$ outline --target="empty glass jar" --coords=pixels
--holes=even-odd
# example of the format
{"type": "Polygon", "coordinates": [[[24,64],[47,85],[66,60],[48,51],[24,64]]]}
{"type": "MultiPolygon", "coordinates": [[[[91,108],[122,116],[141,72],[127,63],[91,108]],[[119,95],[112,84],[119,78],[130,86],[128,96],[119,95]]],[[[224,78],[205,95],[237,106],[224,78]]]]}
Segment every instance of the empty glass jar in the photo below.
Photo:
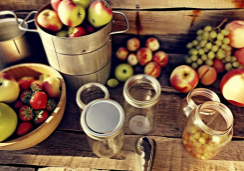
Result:
{"type": "MultiPolygon", "coordinates": [[[[93,153],[100,157],[109,158],[117,154],[121,149],[123,145],[124,141],[124,132],[123,128],[124,122],[124,112],[120,104],[114,101],[109,99],[109,94],[105,86],[101,84],[97,83],[88,83],[81,87],[78,91],[76,95],[76,101],[79,107],[83,109],[80,120],[81,126],[84,132],[86,133],[88,142],[93,153]],[[98,88],[104,92],[104,98],[95,99],[91,101],[86,105],[81,99],[85,100],[81,95],[90,94],[85,92],[94,91],[98,93],[93,94],[99,94],[98,88]]],[[[92,96],[87,96],[88,99],[92,96]]]]}
{"type": "Polygon", "coordinates": [[[182,138],[183,145],[188,152],[194,157],[201,159],[211,159],[220,152],[222,148],[226,146],[231,140],[233,135],[233,116],[231,111],[224,104],[217,102],[212,101],[208,101],[196,107],[196,111],[192,110],[187,120],[187,125],[185,126],[182,138]]]}
{"type": "Polygon", "coordinates": [[[161,92],[161,87],[158,81],[153,77],[148,75],[142,74],[138,74],[140,75],[135,75],[128,79],[125,84],[123,89],[123,93],[125,100],[124,104],[124,108],[126,115],[126,123],[128,127],[129,127],[131,131],[137,134],[145,134],[152,130],[154,126],[156,116],[158,107],[158,102],[160,98],[161,92]]]}
{"type": "Polygon", "coordinates": [[[180,131],[183,132],[183,130],[186,124],[187,118],[192,110],[195,110],[197,106],[207,101],[215,101],[220,102],[220,100],[217,94],[214,92],[208,89],[204,88],[197,88],[195,89],[194,89],[187,94],[187,98],[186,96],[181,102],[178,114],[177,115],[177,126],[180,131]]]}

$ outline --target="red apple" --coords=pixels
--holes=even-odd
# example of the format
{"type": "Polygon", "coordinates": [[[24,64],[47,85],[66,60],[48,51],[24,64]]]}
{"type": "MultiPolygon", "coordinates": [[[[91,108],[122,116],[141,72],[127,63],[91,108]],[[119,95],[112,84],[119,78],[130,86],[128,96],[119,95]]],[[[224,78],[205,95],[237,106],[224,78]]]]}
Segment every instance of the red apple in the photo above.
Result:
{"type": "Polygon", "coordinates": [[[37,21],[38,25],[39,25],[43,28],[49,31],[53,31],[54,32],[59,31],[62,27],[63,25],[59,18],[58,13],[57,15],[56,11],[48,9],[46,9],[42,11],[37,17],[37,21]]]}
{"type": "Polygon", "coordinates": [[[49,98],[59,98],[61,94],[61,92],[60,87],[61,89],[61,84],[60,80],[56,77],[51,76],[47,78],[43,81],[43,83],[42,84],[43,88],[47,94],[49,98]]]}
{"type": "Polygon", "coordinates": [[[157,39],[153,37],[152,38],[148,38],[146,42],[146,47],[152,51],[153,52],[159,49],[160,45],[157,39]]]}
{"type": "Polygon", "coordinates": [[[155,53],[153,57],[153,61],[157,63],[162,67],[165,67],[167,64],[169,59],[168,55],[164,52],[163,51],[159,51],[155,53]]]}
{"type": "Polygon", "coordinates": [[[216,73],[221,73],[225,71],[225,67],[224,63],[220,60],[219,59],[215,59],[214,58],[212,67],[216,69],[215,70],[218,72],[216,73]]]}
{"type": "Polygon", "coordinates": [[[156,78],[160,75],[161,71],[161,67],[155,62],[149,62],[145,67],[144,69],[144,73],[148,75],[150,75],[156,78]]]}
{"type": "Polygon", "coordinates": [[[230,45],[235,48],[243,48],[244,46],[244,21],[240,20],[235,20],[231,22],[226,25],[225,28],[226,29],[230,31],[229,35],[226,36],[230,39],[230,45]]]}
{"type": "Polygon", "coordinates": [[[88,24],[85,26],[85,28],[86,32],[88,33],[92,33],[96,30],[95,29],[92,25],[88,24]]]}
{"type": "Polygon", "coordinates": [[[80,3],[76,3],[70,0],[63,0],[59,5],[58,10],[58,14],[60,18],[60,19],[63,23],[64,24],[71,27],[75,27],[81,24],[83,21],[85,17],[85,9],[80,3]]]}
{"type": "Polygon", "coordinates": [[[74,28],[72,27],[70,27],[68,37],[79,37],[87,34],[86,33],[86,32],[84,28],[80,26],[78,26],[74,28]]]}
{"type": "Polygon", "coordinates": [[[138,49],[140,46],[140,40],[137,38],[130,38],[127,42],[127,49],[130,51],[134,51],[138,50],[138,49]]]}
{"type": "Polygon", "coordinates": [[[140,48],[137,52],[137,57],[139,63],[141,63],[139,64],[143,66],[150,62],[152,59],[152,53],[150,49],[146,48],[140,48]]]}
{"type": "Polygon", "coordinates": [[[61,2],[64,0],[51,0],[51,4],[52,8],[56,11],[58,10],[58,7],[60,3],[61,2]]]}
{"type": "Polygon", "coordinates": [[[127,49],[123,47],[121,47],[117,50],[116,55],[116,56],[119,60],[124,61],[126,60],[129,53],[127,49]]]}
{"type": "Polygon", "coordinates": [[[25,77],[21,77],[18,81],[19,86],[21,90],[24,90],[29,88],[29,87],[35,79],[33,78],[35,77],[27,76],[23,76],[25,77]]]}
{"type": "Polygon", "coordinates": [[[243,66],[244,66],[244,48],[239,48],[241,49],[237,49],[234,53],[235,58],[236,57],[238,62],[243,66]]]}
{"type": "Polygon", "coordinates": [[[195,88],[198,83],[199,80],[197,72],[191,67],[186,65],[183,65],[176,67],[172,72],[170,76],[170,82],[173,87],[174,88],[179,91],[183,93],[187,93],[193,89],[194,88],[195,88]]]}
{"type": "Polygon", "coordinates": [[[234,69],[225,74],[221,81],[220,86],[222,94],[227,101],[232,104],[237,106],[244,107],[244,95],[243,97],[244,91],[244,69],[234,69]]]}

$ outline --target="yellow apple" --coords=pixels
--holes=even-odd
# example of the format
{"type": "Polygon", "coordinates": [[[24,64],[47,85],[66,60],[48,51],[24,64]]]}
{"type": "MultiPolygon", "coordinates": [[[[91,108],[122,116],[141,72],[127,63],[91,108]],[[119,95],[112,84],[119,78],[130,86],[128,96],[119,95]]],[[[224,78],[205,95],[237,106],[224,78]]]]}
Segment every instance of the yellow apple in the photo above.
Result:
{"type": "Polygon", "coordinates": [[[87,9],[91,2],[90,0],[72,0],[73,2],[82,4],[85,9],[87,9]]]}

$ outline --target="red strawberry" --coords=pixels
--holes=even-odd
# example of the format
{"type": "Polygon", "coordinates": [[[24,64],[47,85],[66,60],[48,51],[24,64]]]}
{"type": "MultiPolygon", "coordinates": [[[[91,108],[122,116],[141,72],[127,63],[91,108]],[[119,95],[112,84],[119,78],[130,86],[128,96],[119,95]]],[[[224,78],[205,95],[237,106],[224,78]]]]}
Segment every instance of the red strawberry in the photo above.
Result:
{"type": "Polygon", "coordinates": [[[35,93],[34,94],[31,99],[30,102],[31,107],[32,107],[37,110],[38,109],[44,109],[46,108],[47,100],[47,95],[46,93],[42,91],[39,91],[35,93]]]}
{"type": "Polygon", "coordinates": [[[29,90],[25,90],[21,92],[20,97],[21,102],[23,102],[25,104],[29,104],[30,100],[32,96],[32,92],[29,90]]]}
{"type": "Polygon", "coordinates": [[[40,81],[36,80],[35,81],[34,80],[30,86],[30,90],[31,89],[33,93],[39,91],[43,90],[42,83],[40,81]]]}
{"type": "Polygon", "coordinates": [[[21,123],[20,123],[17,129],[17,135],[21,136],[26,134],[32,130],[33,126],[30,122],[23,122],[21,123]]]}
{"type": "Polygon", "coordinates": [[[23,103],[19,100],[17,100],[14,105],[14,108],[17,109],[18,109],[23,106],[23,103]]]}
{"type": "Polygon", "coordinates": [[[33,110],[30,106],[26,105],[25,105],[21,107],[19,111],[19,118],[23,121],[29,121],[33,119],[33,110]]]}
{"type": "Polygon", "coordinates": [[[56,108],[57,104],[57,102],[53,99],[48,99],[47,103],[46,108],[47,111],[51,112],[56,108]]]}
{"type": "Polygon", "coordinates": [[[25,77],[20,78],[18,81],[19,86],[21,90],[24,90],[28,88],[34,80],[34,78],[29,76],[25,76],[25,77]]]}
{"type": "Polygon", "coordinates": [[[35,124],[40,124],[44,122],[48,117],[49,116],[47,111],[45,110],[39,110],[35,112],[36,114],[36,116],[34,120],[35,124]]]}

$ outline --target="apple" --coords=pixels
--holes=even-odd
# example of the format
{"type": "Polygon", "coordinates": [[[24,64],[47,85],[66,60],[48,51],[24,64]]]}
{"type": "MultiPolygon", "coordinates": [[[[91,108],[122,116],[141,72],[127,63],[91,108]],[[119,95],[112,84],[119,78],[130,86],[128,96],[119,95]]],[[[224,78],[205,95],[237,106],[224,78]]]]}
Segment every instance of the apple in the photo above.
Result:
{"type": "Polygon", "coordinates": [[[202,66],[198,68],[197,73],[198,71],[198,75],[200,82],[204,85],[211,85],[215,81],[217,77],[217,73],[215,69],[214,68],[207,65],[202,65],[202,66]]]}
{"type": "Polygon", "coordinates": [[[79,4],[83,5],[84,8],[87,9],[91,2],[90,0],[71,0],[76,3],[81,3],[79,4]]]}
{"type": "Polygon", "coordinates": [[[113,13],[111,8],[106,2],[101,0],[98,0],[91,3],[88,9],[88,21],[95,27],[100,27],[107,24],[108,23],[112,20],[113,13]]]}
{"type": "Polygon", "coordinates": [[[8,103],[12,103],[12,102],[16,101],[19,95],[20,89],[18,84],[13,77],[6,73],[0,73],[0,102],[8,103]]]}
{"type": "Polygon", "coordinates": [[[139,63],[141,63],[139,64],[143,66],[145,65],[151,61],[153,56],[152,57],[152,53],[150,49],[146,48],[140,48],[137,52],[137,57],[139,63]]]}
{"type": "Polygon", "coordinates": [[[38,25],[39,25],[43,28],[49,31],[53,31],[54,32],[59,31],[62,27],[63,25],[59,18],[58,13],[57,15],[56,11],[48,9],[46,9],[42,11],[37,17],[37,21],[38,25]]]}
{"type": "Polygon", "coordinates": [[[133,69],[130,65],[126,63],[121,63],[123,64],[119,64],[115,69],[115,75],[116,79],[122,82],[124,82],[134,74],[134,70],[133,69]]]}
{"type": "Polygon", "coordinates": [[[220,60],[219,59],[215,59],[214,58],[212,67],[216,69],[215,70],[218,72],[216,73],[221,73],[225,71],[225,67],[224,63],[220,60]]]}
{"type": "Polygon", "coordinates": [[[140,40],[137,38],[130,38],[127,42],[127,49],[130,51],[134,51],[138,50],[138,49],[140,46],[140,40]]]}
{"type": "Polygon", "coordinates": [[[68,31],[64,30],[62,30],[58,32],[55,34],[55,36],[60,37],[67,37],[68,33],[68,31]]]}
{"type": "Polygon", "coordinates": [[[239,48],[241,49],[237,49],[234,53],[235,58],[236,57],[238,62],[243,66],[244,66],[244,48],[239,48]]]}
{"type": "Polygon", "coordinates": [[[179,91],[183,93],[187,93],[190,91],[194,88],[195,88],[198,83],[199,80],[197,72],[192,67],[185,65],[181,65],[177,67],[172,71],[172,72],[170,76],[170,82],[173,88],[174,88],[179,91]]]}
{"type": "Polygon", "coordinates": [[[87,33],[91,33],[95,32],[95,28],[91,25],[90,24],[86,24],[85,29],[87,33]]]}
{"type": "Polygon", "coordinates": [[[228,37],[230,39],[230,43],[229,45],[235,48],[243,48],[244,46],[244,21],[240,20],[235,20],[229,23],[225,26],[225,29],[229,30],[231,32],[225,37],[228,37]]]}
{"type": "Polygon", "coordinates": [[[156,78],[160,75],[161,71],[161,67],[155,62],[149,62],[145,67],[144,69],[144,73],[148,75],[150,75],[156,78]]]}
{"type": "Polygon", "coordinates": [[[6,104],[2,103],[0,103],[0,133],[1,131],[0,138],[0,142],[5,140],[11,136],[14,132],[15,131],[17,126],[18,120],[17,114],[15,112],[11,107],[6,104]]]}
{"type": "Polygon", "coordinates": [[[81,24],[85,18],[85,13],[86,15],[85,9],[81,4],[73,2],[74,1],[68,0],[63,0],[59,5],[58,9],[58,13],[59,17],[63,24],[67,25],[65,26],[75,27],[81,24]]]}
{"type": "Polygon", "coordinates": [[[157,63],[162,67],[165,67],[167,64],[169,59],[168,55],[164,52],[163,51],[160,51],[156,52],[153,56],[153,61],[157,63]]]}
{"type": "Polygon", "coordinates": [[[21,77],[18,81],[19,86],[21,90],[23,90],[28,89],[28,88],[35,79],[33,78],[35,77],[29,76],[23,76],[25,77],[21,77]]]}
{"type": "Polygon", "coordinates": [[[119,60],[124,61],[126,60],[129,53],[127,49],[123,47],[121,47],[117,50],[116,55],[116,56],[119,60]]]}
{"type": "Polygon", "coordinates": [[[68,37],[79,37],[87,34],[84,28],[80,26],[78,26],[74,28],[72,27],[69,28],[69,32],[68,37]]]}
{"type": "Polygon", "coordinates": [[[152,51],[152,52],[157,51],[160,47],[160,45],[157,39],[153,37],[152,38],[148,38],[146,42],[146,47],[152,51]]]}
{"type": "Polygon", "coordinates": [[[220,85],[220,87],[222,94],[227,101],[232,104],[237,106],[244,107],[244,96],[242,95],[244,92],[244,69],[235,69],[226,73],[221,80],[220,85]]]}
{"type": "Polygon", "coordinates": [[[56,11],[58,10],[58,7],[60,3],[61,2],[64,0],[51,0],[51,2],[50,2],[53,9],[56,11]]]}
{"type": "Polygon", "coordinates": [[[60,80],[57,77],[51,76],[47,78],[43,81],[42,85],[44,90],[47,94],[49,98],[59,98],[61,94],[61,84],[60,80]]]}
{"type": "Polygon", "coordinates": [[[130,53],[132,54],[129,54],[127,58],[127,62],[132,66],[138,65],[137,64],[138,62],[137,57],[134,53],[130,53]]]}

